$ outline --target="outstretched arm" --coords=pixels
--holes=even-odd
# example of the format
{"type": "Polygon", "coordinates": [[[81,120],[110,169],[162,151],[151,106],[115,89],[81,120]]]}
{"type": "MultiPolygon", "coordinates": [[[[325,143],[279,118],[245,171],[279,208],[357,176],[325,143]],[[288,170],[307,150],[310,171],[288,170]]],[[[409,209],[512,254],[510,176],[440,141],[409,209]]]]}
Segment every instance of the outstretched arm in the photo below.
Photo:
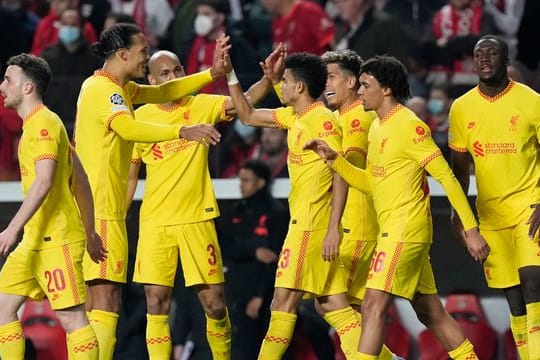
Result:
{"type": "MultiPolygon", "coordinates": [[[[452,150],[451,159],[452,169],[465,194],[468,194],[469,185],[470,157],[469,153],[452,150]]],[[[459,217],[456,213],[452,207],[451,220],[454,230],[459,237],[463,244],[466,244],[465,238],[465,232],[463,226],[459,217]]]]}
{"type": "Polygon", "coordinates": [[[463,224],[463,228],[465,231],[465,239],[468,251],[475,260],[481,262],[485,261],[488,255],[490,250],[484,238],[480,235],[476,219],[469,205],[467,198],[460,185],[447,163],[441,155],[436,157],[426,164],[425,168],[443,187],[451,204],[458,214],[463,224]]]}
{"type": "Polygon", "coordinates": [[[227,81],[231,98],[237,113],[241,121],[246,125],[262,127],[269,127],[274,128],[278,126],[274,120],[272,110],[268,109],[255,109],[243,92],[243,91],[232,67],[229,55],[225,55],[224,59],[225,67],[227,71],[227,81]]]}
{"type": "Polygon", "coordinates": [[[363,169],[356,167],[349,162],[326,144],[323,140],[318,139],[314,139],[309,141],[305,144],[304,149],[315,151],[324,161],[350,185],[364,193],[370,194],[371,192],[367,171],[363,169]]]}
{"type": "Polygon", "coordinates": [[[230,48],[229,42],[229,37],[221,37],[220,41],[216,41],[216,46],[214,54],[214,63],[210,69],[184,77],[166,82],[160,85],[138,85],[132,82],[131,84],[135,87],[132,99],[133,104],[146,103],[164,103],[178,100],[185,96],[196,92],[201,88],[217,78],[225,75],[224,65],[222,59],[224,55],[230,48]]]}

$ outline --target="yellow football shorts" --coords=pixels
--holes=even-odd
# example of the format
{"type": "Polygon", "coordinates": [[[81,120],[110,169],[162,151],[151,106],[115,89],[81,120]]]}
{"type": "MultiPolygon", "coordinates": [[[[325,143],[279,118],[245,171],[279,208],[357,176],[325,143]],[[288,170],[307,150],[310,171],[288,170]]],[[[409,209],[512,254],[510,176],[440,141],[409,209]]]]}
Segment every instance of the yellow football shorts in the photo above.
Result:
{"type": "Polygon", "coordinates": [[[370,241],[364,241],[352,239],[344,237],[344,238],[340,247],[340,254],[347,277],[347,285],[349,301],[356,304],[361,304],[364,297],[366,283],[372,258],[377,244],[376,240],[370,241]]]}
{"type": "Polygon", "coordinates": [[[52,308],[56,310],[69,308],[86,302],[86,296],[82,262],[85,248],[85,240],[57,247],[34,250],[26,248],[22,242],[8,257],[0,273],[0,292],[28,297],[33,300],[41,300],[45,296],[49,299],[52,308]]]}
{"type": "Polygon", "coordinates": [[[526,224],[527,218],[514,227],[496,230],[490,230],[480,229],[482,235],[490,247],[490,252],[484,264],[484,273],[488,286],[492,288],[507,288],[520,284],[518,269],[527,266],[540,266],[540,239],[537,233],[533,239],[529,239],[528,235],[529,225],[526,224]]]}
{"type": "Polygon", "coordinates": [[[96,231],[100,236],[106,250],[108,251],[106,260],[102,261],[98,264],[94,263],[90,258],[87,252],[85,252],[83,260],[84,275],[85,281],[89,281],[99,279],[107,280],[113,282],[126,283],[127,272],[128,246],[125,220],[104,220],[96,219],[96,231]]]}
{"type": "Polygon", "coordinates": [[[294,227],[289,229],[281,251],[276,274],[275,287],[294,289],[301,290],[316,296],[334,295],[335,294],[346,293],[346,276],[342,261],[338,259],[331,262],[324,261],[322,255],[322,243],[326,233],[326,229],[310,231],[297,230],[294,227]]]}
{"type": "Polygon", "coordinates": [[[429,257],[430,243],[398,242],[390,240],[379,239],[371,261],[366,286],[369,289],[374,289],[382,291],[411,300],[416,293],[427,294],[437,294],[434,276],[429,257]]]}
{"type": "Polygon", "coordinates": [[[154,227],[142,223],[140,230],[133,281],[138,283],[159,285],[173,287],[179,256],[182,265],[186,286],[201,284],[219,284],[224,282],[223,266],[221,253],[213,220],[188,224],[154,227]]]}

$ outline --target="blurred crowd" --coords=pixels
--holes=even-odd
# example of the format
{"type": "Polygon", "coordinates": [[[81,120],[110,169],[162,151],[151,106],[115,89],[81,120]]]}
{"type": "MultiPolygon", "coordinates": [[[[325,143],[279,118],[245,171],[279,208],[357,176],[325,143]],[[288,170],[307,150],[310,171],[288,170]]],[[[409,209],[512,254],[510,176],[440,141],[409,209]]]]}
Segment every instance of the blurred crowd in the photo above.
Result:
{"type": "MultiPolygon", "coordinates": [[[[225,30],[231,37],[233,62],[244,89],[261,78],[259,63],[278,42],[286,43],[289,53],[304,51],[319,54],[331,49],[354,49],[365,59],[378,54],[390,54],[403,61],[408,67],[413,98],[407,104],[431,127],[436,142],[447,155],[448,110],[452,100],[476,84],[471,59],[473,45],[481,35],[488,33],[500,34],[510,45],[510,74],[513,79],[527,84],[538,90],[540,83],[539,70],[540,48],[533,43],[540,32],[540,24],[535,20],[540,13],[540,2],[531,0],[202,0],[0,0],[0,74],[8,57],[24,51],[42,56],[50,63],[54,78],[45,99],[46,104],[60,115],[71,134],[74,125],[77,96],[82,81],[101,66],[100,59],[92,54],[90,44],[96,40],[102,30],[118,22],[134,22],[143,29],[152,52],[161,49],[168,49],[179,55],[187,74],[203,70],[211,65],[215,38],[225,30]]],[[[241,162],[247,159],[261,159],[271,166],[273,177],[286,177],[286,134],[278,130],[249,128],[237,121],[218,125],[223,136],[222,142],[210,151],[210,171],[213,178],[237,177],[241,162]]],[[[17,180],[19,176],[17,165],[17,144],[21,129],[21,122],[14,112],[4,109],[0,101],[0,180],[17,180]]],[[[227,87],[224,79],[207,86],[202,92],[227,94],[227,87]]],[[[261,105],[276,106],[278,100],[274,96],[261,105]]]]}

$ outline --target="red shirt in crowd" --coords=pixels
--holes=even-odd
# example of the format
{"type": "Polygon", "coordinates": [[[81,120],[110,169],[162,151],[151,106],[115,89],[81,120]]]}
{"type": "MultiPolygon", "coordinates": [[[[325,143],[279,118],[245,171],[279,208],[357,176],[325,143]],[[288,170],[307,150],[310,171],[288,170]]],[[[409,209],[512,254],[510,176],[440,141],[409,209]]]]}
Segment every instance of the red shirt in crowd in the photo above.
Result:
{"type": "MultiPolygon", "coordinates": [[[[58,33],[60,25],[60,18],[51,10],[48,15],[43,18],[39,23],[34,35],[31,53],[38,56],[42,53],[45,48],[58,42],[58,33]]],[[[86,22],[83,29],[83,36],[89,43],[93,43],[97,41],[97,36],[91,24],[86,22]]]]}
{"type": "Polygon", "coordinates": [[[295,3],[290,13],[284,16],[279,16],[274,19],[272,23],[272,30],[274,47],[281,42],[285,44],[289,53],[302,52],[307,52],[320,55],[329,49],[335,35],[335,27],[333,22],[328,16],[321,6],[313,2],[307,1],[302,1],[295,3]]]}

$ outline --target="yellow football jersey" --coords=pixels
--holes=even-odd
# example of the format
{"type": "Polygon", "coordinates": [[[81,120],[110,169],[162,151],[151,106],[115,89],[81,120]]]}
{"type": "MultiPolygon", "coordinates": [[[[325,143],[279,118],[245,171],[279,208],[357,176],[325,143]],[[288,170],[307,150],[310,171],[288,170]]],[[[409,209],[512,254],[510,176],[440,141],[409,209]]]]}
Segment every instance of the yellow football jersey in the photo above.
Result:
{"type": "Polygon", "coordinates": [[[415,236],[427,226],[431,226],[430,201],[426,175],[426,170],[442,184],[452,205],[456,208],[466,230],[477,226],[476,220],[456,179],[432,138],[428,126],[402,105],[398,105],[384,118],[375,120],[370,128],[367,161],[367,171],[356,168],[340,157],[331,165],[348,182],[354,186],[372,192],[379,228],[379,238],[400,241],[422,242],[431,241],[431,237],[421,237],[415,236]]]}
{"type": "Polygon", "coordinates": [[[341,131],[335,114],[329,110],[320,102],[315,102],[300,114],[296,114],[293,107],[280,108],[273,111],[273,116],[277,126],[288,130],[287,140],[289,149],[288,160],[288,167],[291,184],[291,191],[289,197],[289,204],[291,217],[290,224],[307,231],[327,228],[329,222],[331,209],[332,182],[333,176],[330,170],[319,156],[312,151],[303,150],[303,146],[310,140],[316,138],[324,139],[334,150],[341,152],[341,131]]]}
{"type": "Polygon", "coordinates": [[[21,182],[23,193],[26,197],[30,188],[36,179],[35,164],[38,160],[49,159],[57,160],[53,186],[41,205],[24,227],[23,245],[31,249],[40,249],[61,246],[65,244],[82,241],[86,238],[79,211],[74,199],[70,186],[73,169],[68,136],[62,122],[58,116],[47,108],[42,105],[36,108],[23,120],[22,135],[20,140],[18,154],[21,173],[21,182]]]}
{"type": "MultiPolygon", "coordinates": [[[[368,132],[371,125],[376,116],[374,112],[365,112],[360,102],[362,101],[358,100],[348,106],[342,113],[338,114],[343,136],[342,147],[345,158],[354,165],[365,170],[368,144],[368,132]]],[[[377,237],[378,229],[376,215],[371,197],[350,186],[348,193],[347,201],[342,218],[342,225],[345,236],[352,239],[361,240],[375,240],[377,237]]]]}
{"type": "MultiPolygon", "coordinates": [[[[152,144],[138,143],[134,146],[132,161],[141,161],[145,163],[147,175],[144,195],[140,213],[141,222],[148,222],[155,226],[162,226],[184,224],[198,222],[218,217],[219,212],[208,169],[208,154],[209,148],[194,141],[188,141],[184,139],[177,139],[152,144]]],[[[196,96],[189,96],[184,98],[172,108],[167,109],[160,105],[148,104],[135,111],[136,121],[153,121],[162,124],[179,124],[183,125],[206,124],[214,124],[222,120],[230,119],[225,113],[225,107],[228,97],[214,95],[200,94],[196,96]]]]}
{"type": "Polygon", "coordinates": [[[470,153],[474,161],[478,194],[476,204],[482,228],[493,230],[505,228],[516,225],[522,218],[531,212],[531,205],[540,202],[538,183],[540,176],[540,158],[538,154],[540,123],[540,95],[523,84],[510,81],[508,87],[500,94],[492,98],[481,93],[478,87],[472,89],[453,103],[450,113],[449,145],[453,150],[470,153]]]}
{"type": "Polygon", "coordinates": [[[145,102],[161,103],[181,98],[207,83],[212,79],[209,71],[170,81],[159,86],[140,85],[130,81],[122,88],[114,76],[99,69],[82,84],[77,104],[77,113],[74,138],[76,150],[87,173],[93,193],[96,218],[104,220],[125,220],[127,183],[133,143],[123,138],[110,127],[121,126],[124,132],[137,141],[152,142],[179,138],[180,125],[168,126],[134,121],[133,104],[145,102]]]}

